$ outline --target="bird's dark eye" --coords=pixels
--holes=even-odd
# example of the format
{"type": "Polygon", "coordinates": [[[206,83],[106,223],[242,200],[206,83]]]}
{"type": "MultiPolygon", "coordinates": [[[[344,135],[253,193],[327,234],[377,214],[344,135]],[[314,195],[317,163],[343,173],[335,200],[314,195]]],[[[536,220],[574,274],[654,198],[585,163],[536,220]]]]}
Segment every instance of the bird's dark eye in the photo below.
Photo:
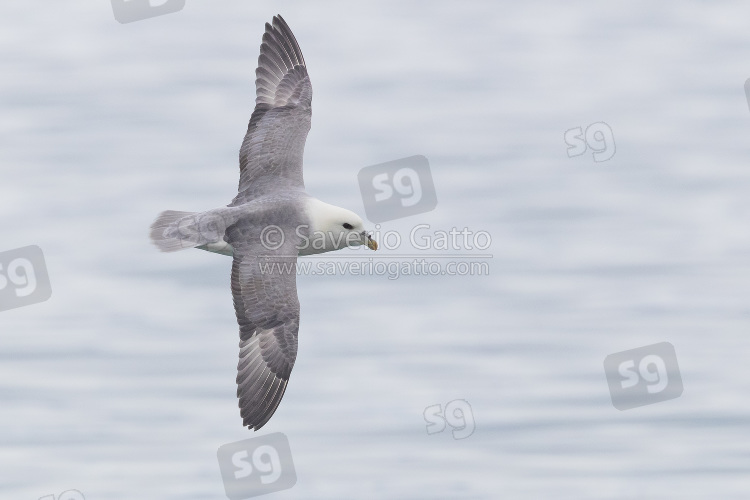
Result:
{"type": "Polygon", "coordinates": [[[353,229],[353,227],[352,225],[348,223],[344,223],[343,226],[344,228],[349,230],[353,229]]]}

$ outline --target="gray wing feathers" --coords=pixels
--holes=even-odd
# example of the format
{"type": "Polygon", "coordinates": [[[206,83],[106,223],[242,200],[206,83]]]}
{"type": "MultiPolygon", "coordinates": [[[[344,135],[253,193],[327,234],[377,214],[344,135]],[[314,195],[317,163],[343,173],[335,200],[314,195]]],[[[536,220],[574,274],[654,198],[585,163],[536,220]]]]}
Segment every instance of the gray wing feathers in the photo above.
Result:
{"type": "Polygon", "coordinates": [[[241,415],[243,419],[243,425],[258,430],[271,418],[278,406],[284,394],[288,381],[288,376],[284,377],[274,372],[270,365],[264,360],[262,343],[268,337],[261,334],[240,342],[240,358],[237,379],[238,388],[237,393],[241,415]]]}
{"type": "Polygon", "coordinates": [[[231,282],[234,305],[240,330],[240,349],[237,378],[239,405],[244,425],[257,430],[270,419],[283,397],[297,355],[297,337],[299,326],[299,304],[296,291],[295,257],[283,257],[293,255],[294,243],[284,245],[274,254],[256,244],[248,243],[256,239],[251,236],[258,231],[250,224],[239,222],[227,230],[227,241],[235,247],[231,282]]]}
{"type": "Polygon", "coordinates": [[[298,188],[303,190],[302,159],[306,139],[311,123],[312,87],[298,43],[285,21],[279,16],[275,16],[272,24],[267,24],[260,51],[256,73],[256,106],[249,123],[247,132],[240,150],[240,179],[237,196],[232,204],[238,205],[258,196],[280,189],[298,188]]]}

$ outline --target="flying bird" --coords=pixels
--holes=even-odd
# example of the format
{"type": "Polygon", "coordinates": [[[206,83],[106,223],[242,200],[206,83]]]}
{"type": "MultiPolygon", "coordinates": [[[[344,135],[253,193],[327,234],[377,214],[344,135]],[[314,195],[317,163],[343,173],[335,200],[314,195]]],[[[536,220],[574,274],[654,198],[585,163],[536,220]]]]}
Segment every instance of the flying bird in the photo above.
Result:
{"type": "Polygon", "coordinates": [[[228,206],[202,212],[163,211],[151,226],[151,240],[161,251],[172,252],[188,248],[196,248],[232,257],[231,290],[240,334],[237,393],[243,425],[256,431],[267,423],[276,410],[285,392],[297,354],[300,307],[297,295],[295,266],[298,256],[322,253],[348,247],[365,246],[376,251],[377,244],[365,229],[362,219],[352,211],[325,203],[307,194],[303,183],[303,151],[311,123],[312,87],[303,56],[295,36],[281,16],[274,16],[272,24],[266,23],[256,71],[256,103],[239,154],[240,175],[238,193],[228,206]]]}

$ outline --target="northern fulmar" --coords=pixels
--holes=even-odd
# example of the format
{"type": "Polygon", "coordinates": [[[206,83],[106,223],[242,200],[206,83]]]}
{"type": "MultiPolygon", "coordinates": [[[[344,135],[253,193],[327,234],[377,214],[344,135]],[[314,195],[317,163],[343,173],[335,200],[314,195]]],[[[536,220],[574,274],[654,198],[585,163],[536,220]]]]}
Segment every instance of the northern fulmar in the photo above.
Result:
{"type": "Polygon", "coordinates": [[[231,289],[240,334],[237,393],[243,425],[256,431],[265,425],[276,410],[285,392],[297,353],[300,307],[297,295],[295,269],[297,257],[364,245],[375,251],[378,245],[365,229],[362,219],[352,211],[325,203],[306,194],[303,180],[303,154],[306,138],[311,126],[312,87],[301,50],[290,28],[281,16],[274,16],[272,24],[266,23],[256,71],[256,103],[239,153],[240,175],[238,194],[228,206],[199,213],[171,211],[162,212],[151,227],[151,239],[160,250],[167,252],[195,248],[232,256],[231,289]]]}

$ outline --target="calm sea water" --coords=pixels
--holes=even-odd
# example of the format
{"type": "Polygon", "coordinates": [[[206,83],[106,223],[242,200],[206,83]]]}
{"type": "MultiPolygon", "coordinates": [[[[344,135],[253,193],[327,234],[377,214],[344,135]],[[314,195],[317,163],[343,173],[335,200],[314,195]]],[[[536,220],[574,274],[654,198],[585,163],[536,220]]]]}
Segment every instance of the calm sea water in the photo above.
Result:
{"type": "Polygon", "coordinates": [[[272,498],[539,499],[747,498],[750,463],[750,365],[746,362],[750,317],[750,114],[742,85],[750,75],[750,5],[742,3],[556,2],[259,2],[189,0],[183,12],[125,25],[115,23],[109,3],[24,1],[0,4],[0,251],[38,244],[45,253],[54,294],[48,302],[0,313],[0,497],[32,500],[76,488],[88,499],[224,499],[216,452],[220,445],[254,436],[240,425],[234,389],[238,334],[228,286],[230,259],[199,251],[162,255],[148,242],[148,225],[162,209],[203,210],[229,203],[237,183],[236,155],[254,102],[253,75],[264,22],[280,11],[291,25],[304,51],[315,90],[313,126],[305,151],[308,192],[365,215],[355,175],[364,166],[418,154],[429,158],[439,200],[435,211],[382,225],[407,237],[415,224],[490,232],[489,276],[301,276],[298,285],[302,311],[299,356],[284,401],[262,433],[284,432],[290,441],[299,482],[272,498]],[[612,353],[665,341],[674,344],[685,387],[680,398],[622,412],[613,408],[601,362],[612,353]],[[470,402],[477,429],[466,439],[426,432],[424,408],[458,399],[470,402]],[[610,126],[617,149],[610,161],[594,162],[591,152],[569,159],[564,131],[598,122],[610,126]]]}

